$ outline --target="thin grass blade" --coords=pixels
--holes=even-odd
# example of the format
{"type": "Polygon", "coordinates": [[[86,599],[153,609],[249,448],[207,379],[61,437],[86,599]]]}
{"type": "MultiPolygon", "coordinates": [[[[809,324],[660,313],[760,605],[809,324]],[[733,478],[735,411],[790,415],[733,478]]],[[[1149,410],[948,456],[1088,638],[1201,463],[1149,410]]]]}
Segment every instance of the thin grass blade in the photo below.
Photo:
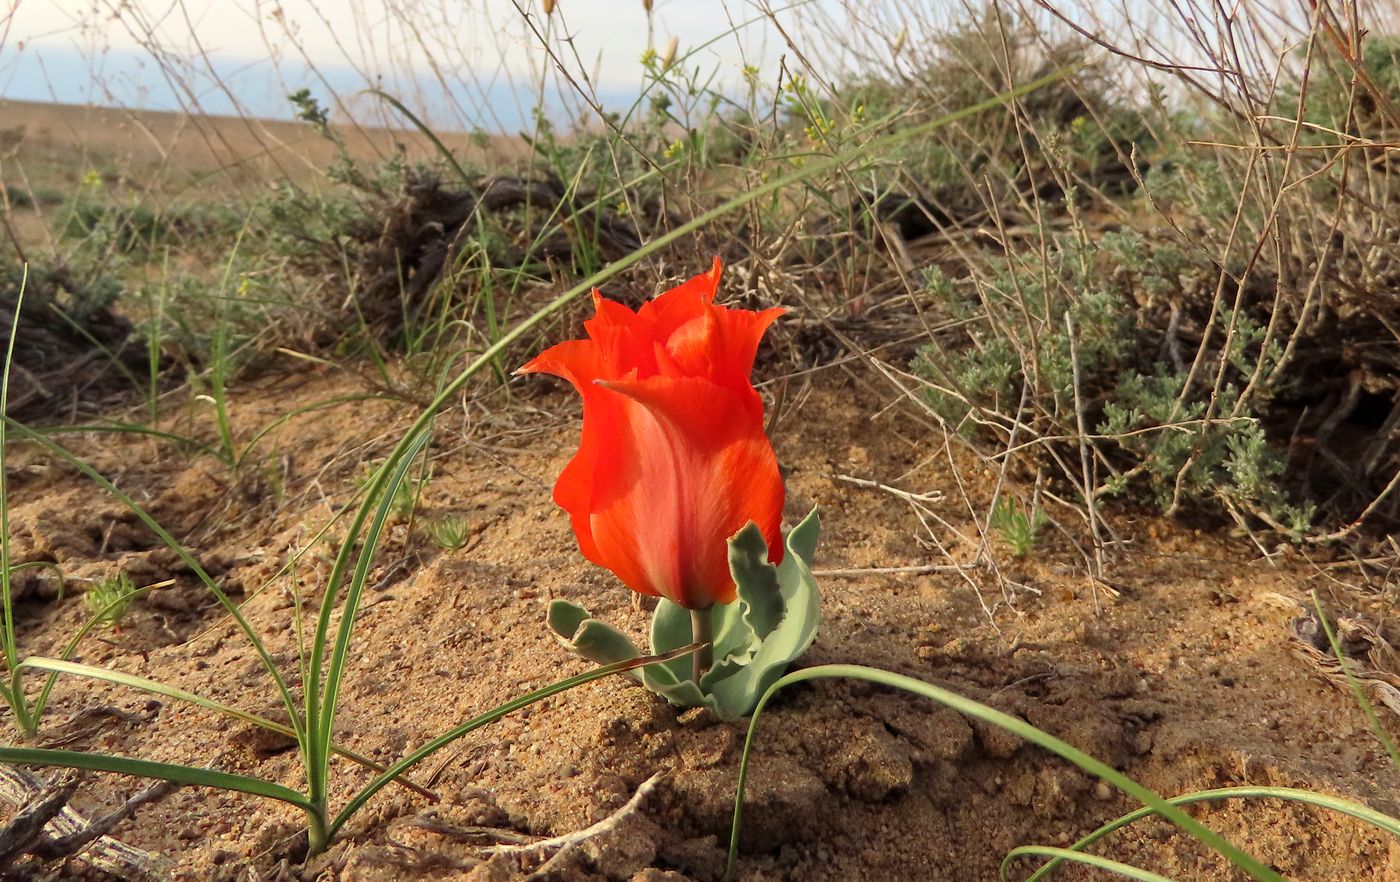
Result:
{"type": "Polygon", "coordinates": [[[1349,687],[1377,739],[1386,750],[1394,766],[1400,770],[1400,754],[1395,743],[1381,722],[1357,677],[1352,673],[1351,664],[1345,655],[1336,634],[1324,612],[1317,591],[1313,590],[1311,594],[1318,619],[1327,637],[1334,656],[1337,660],[1349,687]]]}
{"type": "MultiPolygon", "coordinates": [[[[55,673],[65,673],[125,686],[180,701],[236,719],[291,738],[297,738],[297,731],[292,727],[188,691],[153,680],[121,672],[60,659],[44,657],[31,657],[22,661],[21,666],[55,673]]],[[[385,771],[385,766],[354,751],[332,744],[330,748],[331,752],[351,760],[378,773],[385,771]]],[[[436,802],[439,798],[436,794],[404,778],[398,783],[436,802]]],[[[99,620],[100,612],[92,621],[99,620]]]]}
{"type": "Polygon", "coordinates": [[[114,420],[109,422],[59,426],[36,427],[34,431],[47,435],[102,433],[120,433],[145,435],[169,442],[180,447],[187,447],[204,454],[218,457],[216,449],[194,438],[148,427],[114,420]]]}
{"type": "Polygon", "coordinates": [[[20,315],[28,280],[29,270],[27,262],[23,268],[7,345],[2,377],[0,377],[0,613],[3,617],[3,631],[0,635],[8,676],[8,685],[0,690],[0,694],[9,705],[20,729],[27,735],[32,735],[37,726],[28,709],[20,677],[13,612],[9,537],[10,533],[6,455],[8,444],[6,429],[11,371],[20,315]]]}
{"type": "MultiPolygon", "coordinates": [[[[1114,873],[1125,878],[1146,882],[1173,882],[1172,879],[1147,870],[1099,856],[1066,849],[1046,846],[1023,846],[1012,849],[1008,854],[1005,861],[1010,862],[1020,858],[1041,857],[1052,857],[1062,862],[1066,861],[1083,864],[1114,873]]],[[[1003,872],[1006,866],[1004,862],[1003,872]]]]}
{"type": "Polygon", "coordinates": [[[394,96],[380,89],[370,88],[361,93],[377,97],[390,105],[413,124],[434,146],[438,152],[469,188],[475,183],[458,161],[455,156],[426,124],[394,96]]]}
{"type": "Polygon", "coordinates": [[[338,697],[361,595],[397,491],[417,455],[429,441],[430,433],[424,431],[411,438],[396,460],[393,455],[378,471],[338,554],[329,577],[312,642],[312,652],[306,689],[307,719],[307,755],[309,791],[314,799],[325,796],[328,757],[338,697]],[[355,552],[356,541],[372,506],[376,513],[360,545],[355,568],[342,601],[340,621],[323,682],[321,678],[322,662],[329,635],[332,616],[350,558],[355,552]]]}
{"type": "MultiPolygon", "coordinates": [[[[1289,788],[1242,786],[1201,791],[1172,798],[1166,801],[1175,806],[1232,799],[1266,798],[1295,802],[1332,810],[1373,825],[1400,839],[1400,820],[1350,800],[1306,790],[1289,788]]],[[[1109,822],[1068,847],[1072,851],[1082,851],[1110,834],[1139,820],[1157,814],[1151,806],[1138,809],[1109,822]]],[[[1042,882],[1065,858],[1056,857],[1027,878],[1025,882],[1042,882]]],[[[1008,863],[1003,863],[1001,879],[1007,880],[1008,863]]]]}
{"type": "Polygon", "coordinates": [[[178,765],[126,757],[38,748],[0,747],[0,762],[109,772],[240,792],[281,801],[310,812],[312,806],[303,795],[282,785],[260,779],[204,768],[178,765]]]}

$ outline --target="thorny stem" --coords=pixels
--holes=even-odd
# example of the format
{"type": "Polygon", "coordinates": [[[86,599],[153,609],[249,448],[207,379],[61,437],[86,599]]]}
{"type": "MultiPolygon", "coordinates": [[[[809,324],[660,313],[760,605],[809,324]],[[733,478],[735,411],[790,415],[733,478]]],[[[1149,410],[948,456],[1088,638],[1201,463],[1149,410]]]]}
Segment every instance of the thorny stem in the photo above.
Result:
{"type": "Polygon", "coordinates": [[[701,678],[709,669],[713,662],[713,623],[710,607],[702,610],[691,610],[692,642],[702,646],[692,654],[692,678],[698,687],[701,678]]]}

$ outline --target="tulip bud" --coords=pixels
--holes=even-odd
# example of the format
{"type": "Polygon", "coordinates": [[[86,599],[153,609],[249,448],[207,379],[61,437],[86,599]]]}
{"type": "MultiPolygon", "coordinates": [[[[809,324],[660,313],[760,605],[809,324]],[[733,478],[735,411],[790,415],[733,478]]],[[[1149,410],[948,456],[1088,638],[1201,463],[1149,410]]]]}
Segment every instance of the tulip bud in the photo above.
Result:
{"type": "Polygon", "coordinates": [[[541,6],[546,16],[552,15],[552,13],[556,6],[556,0],[542,0],[541,6]]]}
{"type": "Polygon", "coordinates": [[[678,37],[672,36],[668,42],[660,58],[660,64],[662,69],[669,68],[676,58],[678,49],[678,37]]]}

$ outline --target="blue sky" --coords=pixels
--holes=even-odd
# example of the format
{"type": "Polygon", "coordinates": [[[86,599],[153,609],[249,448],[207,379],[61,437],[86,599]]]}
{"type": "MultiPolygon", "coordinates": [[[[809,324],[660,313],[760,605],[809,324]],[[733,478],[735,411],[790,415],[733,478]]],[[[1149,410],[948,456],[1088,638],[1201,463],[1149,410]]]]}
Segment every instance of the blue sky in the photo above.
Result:
{"type": "MultiPolygon", "coordinates": [[[[511,0],[256,0],[18,0],[7,23],[0,12],[0,71],[0,98],[177,110],[196,104],[205,113],[289,117],[287,93],[306,86],[325,102],[333,93],[350,101],[368,85],[381,84],[444,129],[519,130],[539,100],[557,117],[565,111],[557,81],[540,92],[540,73],[553,67],[511,0]],[[152,44],[164,53],[160,61],[150,53],[152,44]]],[[[616,109],[627,106],[643,80],[639,58],[650,44],[660,50],[673,35],[683,39],[682,52],[759,13],[750,0],[656,0],[650,25],[641,0],[559,0],[554,17],[540,15],[540,0],[519,1],[551,35],[576,77],[587,77],[604,106],[616,109]]],[[[698,63],[725,83],[738,83],[746,63],[774,73],[782,47],[781,37],[765,22],[724,38],[699,54],[698,63]]]]}

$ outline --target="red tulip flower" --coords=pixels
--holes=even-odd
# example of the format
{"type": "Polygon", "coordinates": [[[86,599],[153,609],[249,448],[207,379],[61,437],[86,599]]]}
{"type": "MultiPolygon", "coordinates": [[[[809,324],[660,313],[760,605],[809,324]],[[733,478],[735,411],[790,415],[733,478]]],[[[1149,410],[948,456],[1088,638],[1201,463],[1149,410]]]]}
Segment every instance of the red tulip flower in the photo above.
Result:
{"type": "Polygon", "coordinates": [[[559,476],[553,498],[569,515],[583,556],[613,571],[626,586],[644,594],[661,596],[693,612],[733,601],[737,590],[729,567],[727,541],[752,521],[763,532],[771,562],[778,563],[783,553],[780,528],[784,491],[773,449],[764,431],[763,402],[749,379],[757,348],[766,329],[785,311],[778,307],[761,311],[728,308],[714,304],[722,263],[716,257],[712,270],[658,296],[636,312],[593,291],[596,315],[584,324],[588,338],[554,345],[519,370],[523,373],[545,372],[568,380],[583,397],[583,425],[580,449],[559,476]]]}

